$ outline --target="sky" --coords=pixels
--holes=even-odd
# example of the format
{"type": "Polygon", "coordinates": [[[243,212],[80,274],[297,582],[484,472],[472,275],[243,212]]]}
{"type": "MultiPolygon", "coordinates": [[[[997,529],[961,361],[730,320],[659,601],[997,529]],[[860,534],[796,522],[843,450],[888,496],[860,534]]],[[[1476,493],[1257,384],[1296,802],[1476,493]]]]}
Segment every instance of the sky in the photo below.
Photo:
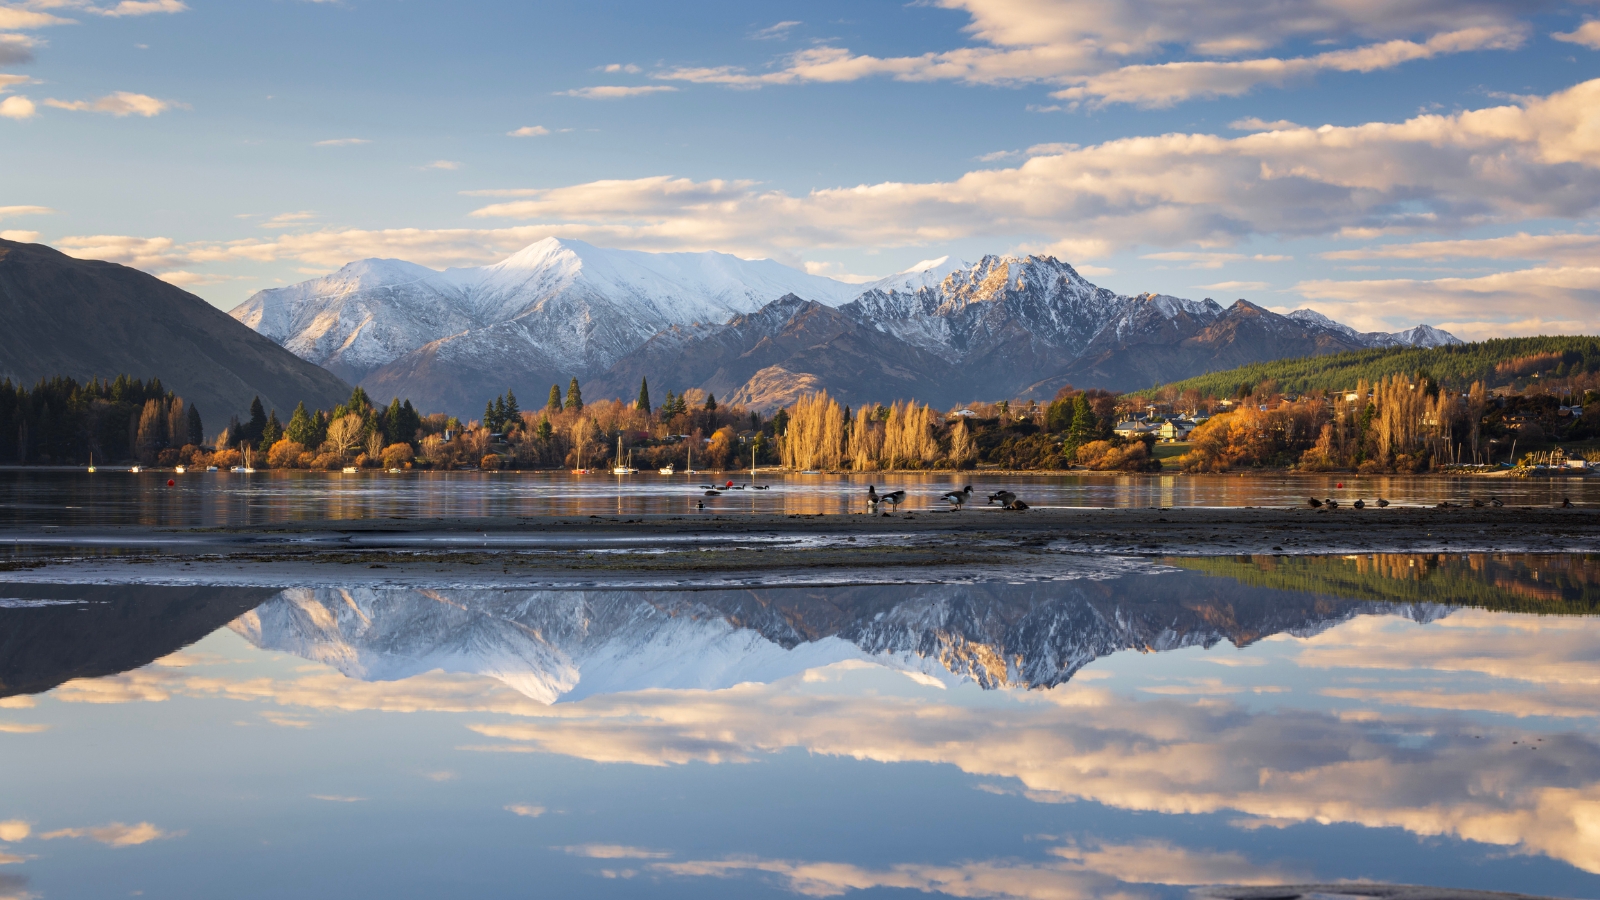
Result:
{"type": "Polygon", "coordinates": [[[863,281],[948,255],[1052,254],[1113,291],[1248,300],[1282,312],[1307,306],[1365,330],[1436,324],[1466,339],[1600,329],[1600,0],[917,0],[913,2],[541,2],[489,0],[0,0],[0,236],[139,267],[229,310],[257,290],[305,280],[362,257],[397,257],[437,268],[488,264],[548,235],[646,251],[717,251],[773,259],[823,275],[863,281]]]}

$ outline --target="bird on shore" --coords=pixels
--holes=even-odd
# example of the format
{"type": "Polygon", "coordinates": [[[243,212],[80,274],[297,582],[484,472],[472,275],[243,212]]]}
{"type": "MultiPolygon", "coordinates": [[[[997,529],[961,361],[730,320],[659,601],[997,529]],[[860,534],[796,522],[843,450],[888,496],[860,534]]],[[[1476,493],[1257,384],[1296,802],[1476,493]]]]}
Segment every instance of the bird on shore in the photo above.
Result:
{"type": "Polygon", "coordinates": [[[1030,508],[1026,503],[1018,499],[1013,498],[1002,508],[1009,510],[1022,511],[1030,508]]]}
{"type": "Polygon", "coordinates": [[[947,500],[955,509],[959,509],[963,507],[965,502],[969,499],[973,489],[971,485],[967,485],[963,490],[947,492],[943,495],[943,499],[947,500]]]}
{"type": "Polygon", "coordinates": [[[1573,504],[1567,496],[1563,496],[1559,504],[1559,508],[1573,508],[1573,504]]]}
{"type": "Polygon", "coordinates": [[[1312,497],[1307,499],[1309,504],[1312,508],[1322,508],[1324,504],[1322,500],[1312,497]]]}
{"type": "Polygon", "coordinates": [[[1380,508],[1385,508],[1389,505],[1389,501],[1383,498],[1378,498],[1376,502],[1380,508]]]}
{"type": "Polygon", "coordinates": [[[988,495],[988,501],[992,503],[997,502],[1003,505],[1012,501],[1017,497],[1014,493],[1006,490],[1002,490],[995,493],[988,495]]]}
{"type": "Polygon", "coordinates": [[[1336,509],[1339,507],[1339,503],[1333,498],[1328,498],[1323,501],[1325,506],[1330,509],[1336,509]]]}
{"type": "Polygon", "coordinates": [[[1470,502],[1471,507],[1476,509],[1479,508],[1483,508],[1485,505],[1483,501],[1477,498],[1472,498],[1470,502]]]}
{"type": "Polygon", "coordinates": [[[1493,497],[1495,498],[1491,498],[1490,503],[1494,508],[1501,508],[1504,506],[1504,502],[1497,497],[1493,497]]]}
{"type": "Polygon", "coordinates": [[[1366,505],[1363,499],[1358,499],[1352,504],[1355,509],[1364,509],[1366,505]]]}
{"type": "Polygon", "coordinates": [[[1444,509],[1460,508],[1460,505],[1449,501],[1442,501],[1437,504],[1435,508],[1444,509]]]}
{"type": "Polygon", "coordinates": [[[886,504],[896,508],[906,498],[906,492],[902,490],[895,491],[879,495],[878,502],[882,504],[886,504]]]}

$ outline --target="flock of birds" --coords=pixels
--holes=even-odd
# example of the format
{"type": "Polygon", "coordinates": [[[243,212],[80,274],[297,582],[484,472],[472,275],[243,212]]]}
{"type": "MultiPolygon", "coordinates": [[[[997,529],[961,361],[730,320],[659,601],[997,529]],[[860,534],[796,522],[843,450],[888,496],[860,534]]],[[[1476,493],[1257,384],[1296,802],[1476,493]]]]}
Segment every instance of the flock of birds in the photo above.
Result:
{"type": "MultiPolygon", "coordinates": [[[[1450,501],[1442,501],[1436,504],[1436,508],[1444,509],[1455,508],[1502,508],[1505,504],[1499,497],[1492,497],[1487,500],[1473,498],[1463,504],[1450,501]]],[[[1311,496],[1307,501],[1312,508],[1323,509],[1338,509],[1341,504],[1333,498],[1319,499],[1311,496]]],[[[1554,505],[1558,508],[1574,508],[1573,504],[1568,497],[1564,496],[1554,505]]],[[[1358,498],[1350,505],[1356,509],[1364,509],[1367,505],[1364,500],[1358,498]]],[[[1386,499],[1378,498],[1375,504],[1381,508],[1391,505],[1386,499]]]]}
{"type": "MultiPolygon", "coordinates": [[[[897,509],[899,505],[907,497],[904,489],[880,494],[874,485],[869,485],[867,492],[869,511],[876,513],[884,506],[897,509]]],[[[1019,511],[1028,509],[1029,505],[1017,498],[1016,494],[1007,490],[1003,490],[987,495],[989,504],[999,503],[1003,509],[1019,511]]],[[[946,492],[940,498],[949,503],[952,510],[961,510],[970,499],[974,489],[971,485],[967,485],[962,490],[946,492]]]]}

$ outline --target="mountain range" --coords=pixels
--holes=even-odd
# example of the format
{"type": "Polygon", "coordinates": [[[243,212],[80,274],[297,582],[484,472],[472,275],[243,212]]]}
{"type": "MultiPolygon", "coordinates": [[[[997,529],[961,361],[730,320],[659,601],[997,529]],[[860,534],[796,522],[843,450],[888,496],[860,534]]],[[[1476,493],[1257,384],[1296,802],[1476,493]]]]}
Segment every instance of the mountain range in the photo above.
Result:
{"type": "Polygon", "coordinates": [[[230,627],[257,647],[288,652],[336,668],[349,677],[370,681],[398,680],[435,670],[491,676],[544,704],[602,694],[649,689],[720,689],[746,682],[769,682],[846,660],[871,662],[949,684],[970,681],[987,688],[1045,689],[1065,682],[1093,660],[1124,650],[1163,651],[1228,642],[1240,647],[1278,632],[1308,637],[1356,615],[1385,614],[1432,622],[1450,610],[1426,604],[1391,604],[1248,586],[1231,580],[1167,573],[1066,583],[856,587],[818,591],[792,588],[745,591],[558,591],[335,589],[291,589],[237,618],[230,627]]]}
{"type": "Polygon", "coordinates": [[[153,378],[202,410],[204,421],[219,429],[231,415],[246,416],[254,396],[286,416],[302,399],[311,407],[330,407],[348,397],[351,388],[332,373],[302,359],[246,327],[202,299],[139,270],[107,262],[75,259],[43,245],[0,240],[0,353],[0,377],[29,386],[42,379],[66,376],[82,381],[124,374],[146,380],[153,378]]]}
{"type": "Polygon", "coordinates": [[[381,397],[406,396],[423,407],[469,415],[508,387],[532,399],[571,377],[582,378],[591,395],[631,397],[644,377],[663,391],[697,388],[761,410],[786,405],[804,391],[825,388],[850,404],[912,397],[941,406],[979,398],[1048,398],[1063,384],[1127,391],[1252,362],[1387,346],[1433,346],[1460,341],[1427,325],[1396,333],[1362,333],[1306,308],[1283,316],[1241,299],[1230,306],[1154,294],[1121,295],[1090,283],[1068,264],[1047,256],[987,256],[972,264],[941,257],[880,281],[851,285],[765,260],[746,260],[720,253],[650,253],[599,248],[577,241],[549,237],[492,266],[437,271],[397,260],[359,260],[324,278],[256,293],[230,315],[288,349],[381,397]]]}

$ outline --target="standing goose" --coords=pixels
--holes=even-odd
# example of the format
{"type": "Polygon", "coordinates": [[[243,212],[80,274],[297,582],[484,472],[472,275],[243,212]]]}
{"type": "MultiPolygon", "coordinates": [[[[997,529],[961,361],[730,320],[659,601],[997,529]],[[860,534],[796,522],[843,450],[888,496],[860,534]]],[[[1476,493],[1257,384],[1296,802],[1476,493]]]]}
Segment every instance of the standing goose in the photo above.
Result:
{"type": "Polygon", "coordinates": [[[879,495],[878,500],[879,504],[886,504],[897,509],[899,505],[906,497],[906,492],[902,490],[895,491],[879,495]]]}
{"type": "Polygon", "coordinates": [[[963,490],[947,492],[943,495],[943,499],[947,500],[955,509],[961,509],[970,497],[973,490],[972,485],[967,485],[963,490]]]}

